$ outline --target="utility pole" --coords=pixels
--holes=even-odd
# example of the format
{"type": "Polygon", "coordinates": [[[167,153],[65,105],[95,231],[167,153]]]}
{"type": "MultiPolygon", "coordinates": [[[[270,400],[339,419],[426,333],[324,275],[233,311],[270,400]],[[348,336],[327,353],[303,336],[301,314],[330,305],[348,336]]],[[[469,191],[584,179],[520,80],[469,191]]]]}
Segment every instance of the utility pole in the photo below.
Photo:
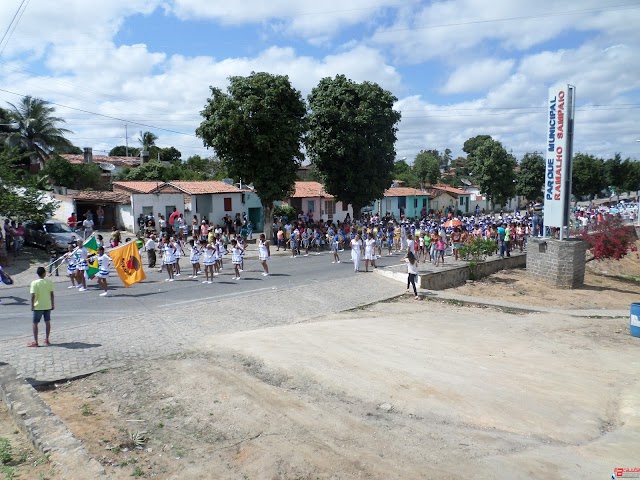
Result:
{"type": "Polygon", "coordinates": [[[125,124],[125,142],[126,154],[127,158],[129,156],[128,151],[128,126],[129,125],[125,124]]]}

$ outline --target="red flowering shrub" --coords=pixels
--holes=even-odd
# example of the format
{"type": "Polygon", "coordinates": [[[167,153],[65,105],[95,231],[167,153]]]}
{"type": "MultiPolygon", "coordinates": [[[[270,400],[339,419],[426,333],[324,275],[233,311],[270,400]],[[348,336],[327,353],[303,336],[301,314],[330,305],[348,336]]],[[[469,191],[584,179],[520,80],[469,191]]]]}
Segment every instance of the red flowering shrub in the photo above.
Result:
{"type": "Polygon", "coordinates": [[[589,249],[596,260],[610,259],[611,258],[618,260],[622,258],[630,251],[636,251],[635,241],[637,238],[634,226],[624,225],[622,219],[608,215],[603,222],[589,232],[585,231],[582,234],[582,239],[586,241],[589,249]]]}

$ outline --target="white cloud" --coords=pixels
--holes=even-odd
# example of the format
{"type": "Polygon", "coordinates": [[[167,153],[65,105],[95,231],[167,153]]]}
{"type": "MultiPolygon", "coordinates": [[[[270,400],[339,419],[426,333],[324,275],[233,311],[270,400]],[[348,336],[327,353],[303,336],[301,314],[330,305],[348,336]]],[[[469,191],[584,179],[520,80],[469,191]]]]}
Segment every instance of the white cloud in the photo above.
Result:
{"type": "Polygon", "coordinates": [[[474,92],[482,91],[503,81],[508,77],[514,65],[514,60],[501,60],[489,58],[458,66],[450,76],[441,91],[446,94],[474,92]]]}

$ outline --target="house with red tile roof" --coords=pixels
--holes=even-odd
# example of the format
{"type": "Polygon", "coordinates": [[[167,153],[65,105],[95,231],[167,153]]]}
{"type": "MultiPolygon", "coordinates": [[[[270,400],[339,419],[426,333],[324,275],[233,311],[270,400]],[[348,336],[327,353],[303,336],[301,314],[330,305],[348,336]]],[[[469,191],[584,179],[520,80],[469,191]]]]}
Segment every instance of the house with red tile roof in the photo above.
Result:
{"type": "Polygon", "coordinates": [[[444,184],[437,184],[430,187],[429,188],[432,199],[431,208],[435,211],[443,210],[443,212],[450,211],[455,215],[458,210],[465,214],[471,213],[471,209],[476,207],[470,205],[470,201],[471,193],[467,191],[444,184]]]}
{"type": "Polygon", "coordinates": [[[296,181],[294,191],[288,199],[284,199],[284,202],[296,209],[299,215],[307,215],[314,221],[324,221],[343,222],[346,216],[353,217],[353,211],[351,205],[346,205],[340,201],[336,201],[335,197],[327,192],[321,183],[313,181],[296,181]]]}
{"type": "Polygon", "coordinates": [[[399,186],[392,186],[384,192],[383,198],[375,201],[372,207],[373,213],[378,213],[382,216],[389,215],[393,215],[397,220],[403,216],[406,218],[414,218],[422,216],[422,214],[428,212],[430,205],[430,196],[429,192],[415,188],[399,186]]]}

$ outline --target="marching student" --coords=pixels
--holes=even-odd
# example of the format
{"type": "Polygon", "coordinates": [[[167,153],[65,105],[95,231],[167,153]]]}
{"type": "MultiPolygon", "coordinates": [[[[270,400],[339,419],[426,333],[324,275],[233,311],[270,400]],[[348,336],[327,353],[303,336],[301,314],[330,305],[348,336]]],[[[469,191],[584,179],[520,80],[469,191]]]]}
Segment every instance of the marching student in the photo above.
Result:
{"type": "Polygon", "coordinates": [[[305,250],[305,254],[304,255],[305,257],[309,256],[310,239],[310,235],[307,229],[303,229],[302,238],[302,245],[305,250]]]}
{"type": "Polygon", "coordinates": [[[268,276],[269,274],[268,262],[270,258],[270,246],[264,234],[261,234],[259,238],[258,250],[259,254],[259,259],[263,267],[264,273],[263,271],[262,276],[268,276]]]}
{"type": "Polygon", "coordinates": [[[87,260],[88,256],[88,251],[83,245],[83,240],[77,240],[78,247],[75,253],[76,259],[76,280],[79,286],[81,285],[78,290],[82,292],[87,290],[86,285],[86,278],[85,274],[88,269],[88,264],[87,260]]]}
{"type": "Polygon", "coordinates": [[[240,266],[242,262],[242,254],[244,250],[240,247],[235,239],[231,240],[231,244],[232,262],[234,266],[235,276],[231,278],[234,280],[240,280],[240,266]]]}
{"type": "Polygon", "coordinates": [[[362,250],[363,244],[361,238],[361,234],[357,233],[350,243],[351,251],[351,255],[354,266],[354,272],[359,272],[360,263],[362,254],[362,250]]]}
{"type": "Polygon", "coordinates": [[[330,238],[328,238],[331,243],[331,252],[332,250],[334,261],[333,259],[332,263],[340,263],[340,259],[338,253],[339,247],[339,243],[340,239],[338,234],[336,233],[332,235],[330,234],[334,232],[330,228],[330,232],[328,233],[329,237],[330,238]]]}
{"type": "Polygon", "coordinates": [[[190,261],[192,265],[192,275],[189,276],[189,278],[197,278],[197,274],[199,270],[200,266],[199,264],[202,251],[196,240],[196,236],[189,241],[190,249],[190,261]]]}
{"type": "Polygon", "coordinates": [[[71,243],[68,247],[68,251],[64,257],[63,262],[67,264],[67,273],[71,281],[71,285],[67,288],[71,289],[72,288],[79,288],[80,284],[76,285],[76,273],[77,267],[76,262],[76,258],[73,252],[74,248],[71,243]]]}
{"type": "Polygon", "coordinates": [[[373,237],[372,233],[368,233],[367,238],[364,242],[365,252],[364,251],[365,265],[365,271],[368,272],[369,262],[373,268],[377,268],[376,264],[376,260],[375,245],[376,241],[373,237]]]}
{"type": "Polygon", "coordinates": [[[414,298],[415,300],[419,300],[419,298],[416,286],[416,279],[418,276],[418,263],[415,256],[412,251],[408,250],[406,256],[402,260],[402,262],[406,262],[407,266],[408,275],[407,284],[407,293],[411,292],[410,291],[410,286],[413,286],[414,298]]]}
{"type": "Polygon", "coordinates": [[[98,272],[96,275],[98,285],[103,289],[103,293],[100,294],[100,296],[108,296],[107,279],[109,276],[109,266],[111,262],[111,257],[104,252],[104,247],[100,246],[98,249],[98,253],[91,258],[97,257],[98,263],[98,272]]]}
{"type": "Polygon", "coordinates": [[[212,284],[214,264],[216,263],[215,252],[215,244],[210,243],[206,243],[206,241],[201,241],[204,245],[203,256],[203,264],[204,266],[205,280],[201,283],[206,284],[212,284]]]}
{"type": "Polygon", "coordinates": [[[167,272],[170,277],[164,280],[170,282],[174,281],[174,266],[176,262],[176,255],[177,249],[172,236],[164,247],[163,259],[163,263],[167,268],[167,272]]]}
{"type": "Polygon", "coordinates": [[[181,274],[180,266],[179,262],[181,257],[185,255],[184,248],[184,244],[182,231],[177,238],[178,239],[174,239],[174,243],[176,248],[176,261],[174,266],[175,276],[180,276],[181,274]]]}

